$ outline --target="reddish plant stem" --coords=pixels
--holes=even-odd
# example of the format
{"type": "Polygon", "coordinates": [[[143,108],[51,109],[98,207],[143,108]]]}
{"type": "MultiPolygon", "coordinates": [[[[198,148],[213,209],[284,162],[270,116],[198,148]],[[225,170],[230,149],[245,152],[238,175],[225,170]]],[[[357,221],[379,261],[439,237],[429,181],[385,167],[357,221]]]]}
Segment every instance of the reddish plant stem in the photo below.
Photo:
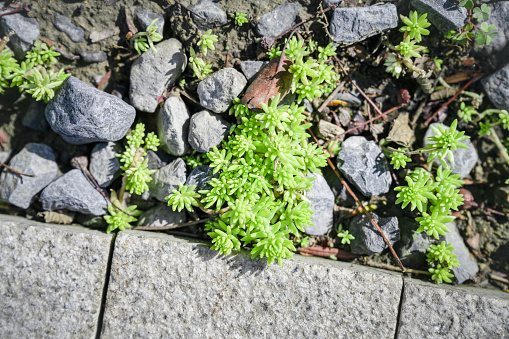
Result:
{"type": "Polygon", "coordinates": [[[98,89],[102,90],[102,89],[107,81],[109,80],[112,74],[112,71],[110,70],[106,73],[107,74],[102,77],[97,86],[98,89]]]}
{"type": "Polygon", "coordinates": [[[15,10],[5,13],[1,14],[0,13],[0,17],[13,14],[20,12],[24,10],[23,8],[15,10]]]}
{"type": "Polygon", "coordinates": [[[2,166],[6,168],[8,170],[16,174],[23,176],[32,177],[36,177],[36,176],[32,174],[32,175],[27,174],[23,173],[20,172],[3,163],[4,162],[0,162],[0,166],[2,166]]]}
{"type": "Polygon", "coordinates": [[[425,127],[429,125],[429,124],[439,113],[442,110],[446,107],[456,98],[467,88],[475,81],[479,79],[484,74],[479,74],[474,77],[466,84],[452,97],[437,110],[433,115],[428,118],[424,124],[425,127]]]}

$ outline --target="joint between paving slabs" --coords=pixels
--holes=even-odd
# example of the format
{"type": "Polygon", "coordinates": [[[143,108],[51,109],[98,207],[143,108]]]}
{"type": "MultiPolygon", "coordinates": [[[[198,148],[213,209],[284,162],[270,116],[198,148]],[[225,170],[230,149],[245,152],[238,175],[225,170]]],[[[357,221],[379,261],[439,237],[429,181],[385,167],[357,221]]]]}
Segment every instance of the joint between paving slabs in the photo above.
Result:
{"type": "Polygon", "coordinates": [[[398,334],[399,332],[400,322],[402,307],[404,300],[405,284],[406,282],[404,277],[402,275],[401,280],[402,278],[402,284],[400,297],[399,301],[397,317],[396,321],[396,325],[394,335],[394,339],[398,339],[399,338],[398,334]]]}
{"type": "Polygon", "coordinates": [[[107,264],[106,271],[104,279],[103,290],[101,296],[101,301],[99,314],[97,322],[97,330],[95,338],[99,339],[101,335],[102,328],[107,296],[108,289],[111,272],[112,262],[117,234],[113,234],[113,236],[110,245],[107,264]]]}

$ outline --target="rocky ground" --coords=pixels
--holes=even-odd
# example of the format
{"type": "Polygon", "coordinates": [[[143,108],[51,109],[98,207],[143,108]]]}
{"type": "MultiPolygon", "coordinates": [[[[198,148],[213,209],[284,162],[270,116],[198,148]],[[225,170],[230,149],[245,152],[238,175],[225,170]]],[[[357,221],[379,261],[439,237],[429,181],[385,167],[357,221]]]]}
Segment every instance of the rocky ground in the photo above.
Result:
{"type": "MultiPolygon", "coordinates": [[[[206,187],[206,181],[213,176],[208,166],[191,166],[203,160],[203,154],[222,143],[236,120],[227,113],[233,99],[239,96],[269,59],[259,42],[262,37],[272,38],[330,5],[338,5],[337,9],[304,24],[299,32],[303,38],[314,38],[322,47],[332,39],[339,44],[338,57],[345,66],[345,70],[334,64],[336,72],[341,75],[333,104],[321,109],[324,98],[305,104],[321,144],[357,126],[362,126],[342,136],[341,151],[332,160],[371,212],[405,265],[416,271],[416,277],[429,278],[418,273],[426,268],[425,253],[432,240],[424,233],[417,233],[416,214],[397,205],[395,187],[404,183],[405,171],[392,169],[381,148],[383,139],[396,145],[416,149],[425,145],[425,138],[433,133],[425,121],[449,125],[458,117],[459,101],[453,101],[436,116],[431,116],[467,83],[469,92],[484,95],[480,108],[509,109],[508,21],[509,1],[487,2],[492,10],[488,22],[495,24],[499,33],[488,46],[470,45],[464,48],[447,41],[440,32],[462,27],[467,17],[466,10],[449,11],[428,6],[429,0],[388,1],[378,7],[371,1],[329,1],[303,0],[293,3],[281,1],[192,1],[126,1],[110,0],[105,3],[82,1],[33,1],[21,3],[8,1],[1,3],[0,24],[2,36],[12,29],[16,35],[8,45],[21,59],[37,38],[62,53],[56,68],[64,68],[71,76],[47,105],[9,88],[0,99],[0,161],[22,173],[35,174],[34,178],[16,175],[4,168],[0,177],[0,212],[51,222],[72,223],[103,229],[107,227],[103,218],[108,202],[86,176],[86,171],[72,167],[72,158],[86,155],[90,173],[106,194],[122,185],[117,154],[122,152],[127,131],[138,122],[145,123],[147,131],[155,131],[163,143],[160,151],[148,153],[148,168],[156,170],[147,193],[131,196],[131,203],[146,212],[138,218],[138,225],[159,227],[193,220],[201,215],[171,211],[164,198],[181,183],[206,187]],[[422,68],[431,71],[429,94],[408,74],[397,79],[385,71],[384,63],[390,43],[397,44],[401,34],[399,14],[406,15],[414,9],[429,13],[428,57],[422,59],[422,68]],[[207,29],[212,29],[219,41],[206,57],[214,72],[203,80],[195,79],[189,62],[190,50],[207,29]],[[156,45],[157,53],[150,50],[139,56],[125,37],[134,28],[143,32],[155,17],[164,39],[156,45]],[[398,94],[403,88],[409,92],[410,99],[407,105],[370,124],[362,124],[376,114],[375,107],[383,112],[399,105],[398,94]],[[244,12],[251,22],[240,27],[235,26],[229,14],[244,12]],[[444,60],[440,71],[433,62],[433,58],[444,60]],[[481,80],[468,83],[480,73],[484,74],[481,80]]],[[[461,266],[453,271],[457,282],[508,290],[509,273],[508,168],[495,141],[507,139],[507,130],[496,129],[497,136],[479,136],[480,124],[460,122],[459,128],[472,138],[464,142],[470,148],[455,150],[453,171],[465,180],[465,207],[456,213],[445,240],[454,246],[461,266]]],[[[397,270],[387,246],[329,167],[316,177],[308,196],[312,204],[314,226],[306,228],[307,238],[315,250],[312,254],[397,270]],[[340,224],[356,237],[350,245],[342,244],[336,232],[340,224]]],[[[179,229],[180,234],[205,237],[201,224],[179,229]]],[[[412,156],[416,167],[427,162],[421,155],[412,156]]]]}

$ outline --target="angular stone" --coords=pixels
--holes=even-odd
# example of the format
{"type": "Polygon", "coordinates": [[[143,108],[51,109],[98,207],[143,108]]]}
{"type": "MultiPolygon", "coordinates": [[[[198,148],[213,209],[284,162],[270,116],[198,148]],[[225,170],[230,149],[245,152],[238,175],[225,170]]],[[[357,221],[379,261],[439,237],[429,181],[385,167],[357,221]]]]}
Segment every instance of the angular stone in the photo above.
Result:
{"type": "MultiPolygon", "coordinates": [[[[350,245],[352,253],[362,255],[370,255],[376,253],[380,253],[388,247],[381,235],[366,215],[362,213],[354,217],[351,221],[348,230],[355,238],[350,245]]],[[[370,214],[381,229],[391,245],[400,240],[400,232],[397,217],[381,218],[375,213],[371,212],[370,214]]]]}
{"type": "Polygon", "coordinates": [[[468,287],[454,287],[444,284],[438,285],[407,278],[404,278],[404,285],[397,338],[509,338],[509,295],[500,291],[468,287]]]}
{"type": "Polygon", "coordinates": [[[490,100],[496,107],[500,109],[504,109],[509,111],[509,63],[496,72],[485,78],[482,81],[483,86],[490,100]]]}
{"type": "Polygon", "coordinates": [[[187,178],[185,185],[189,187],[190,186],[196,185],[195,193],[201,190],[209,190],[213,187],[207,183],[211,180],[218,177],[219,173],[213,174],[213,170],[210,166],[206,165],[202,165],[193,169],[187,178]]]}
{"type": "Polygon", "coordinates": [[[241,61],[240,66],[242,72],[247,79],[249,83],[251,83],[260,70],[267,64],[268,64],[268,61],[241,61]]]}
{"type": "Polygon", "coordinates": [[[337,6],[342,3],[342,0],[322,0],[322,6],[324,9],[333,5],[337,6]]]}
{"type": "Polygon", "coordinates": [[[95,338],[98,327],[103,289],[106,283],[109,256],[113,235],[87,229],[77,226],[50,225],[39,223],[22,218],[0,215],[0,281],[0,289],[2,293],[0,300],[0,337],[5,338],[67,337],[80,338],[95,338]]]}
{"type": "Polygon", "coordinates": [[[154,13],[148,10],[144,9],[140,7],[136,7],[134,11],[135,16],[141,32],[146,31],[148,27],[153,20],[158,19],[154,25],[157,29],[156,32],[163,36],[164,23],[165,23],[163,15],[154,13]]]}
{"type": "Polygon", "coordinates": [[[420,225],[414,220],[406,218],[400,218],[401,239],[395,244],[394,248],[404,266],[416,269],[422,269],[427,268],[427,263],[426,259],[427,251],[431,243],[431,238],[424,232],[416,232],[420,225]]]}
{"type": "Polygon", "coordinates": [[[255,32],[259,35],[273,38],[284,32],[290,28],[295,24],[297,16],[299,12],[299,8],[296,4],[287,2],[283,5],[279,5],[272,11],[263,15],[258,21],[255,26],[255,32]]]}
{"type": "Polygon", "coordinates": [[[293,260],[284,260],[281,268],[276,264],[267,267],[265,258],[261,260],[251,260],[249,254],[243,251],[232,256],[225,257],[208,248],[209,244],[178,239],[169,235],[135,231],[118,233],[113,254],[111,274],[107,296],[102,333],[103,338],[130,337],[142,337],[149,333],[153,337],[198,338],[214,332],[221,338],[302,338],[317,337],[346,338],[355,333],[355,337],[393,338],[395,333],[402,280],[400,276],[351,264],[295,255],[293,260]]]}
{"type": "Polygon", "coordinates": [[[224,25],[228,23],[227,13],[220,7],[211,1],[209,0],[202,0],[196,4],[188,7],[191,13],[191,17],[196,24],[200,29],[205,30],[211,27],[218,25],[224,25]]]}
{"type": "Polygon", "coordinates": [[[190,121],[188,141],[192,148],[198,152],[205,153],[209,151],[214,147],[218,146],[229,132],[231,124],[222,117],[203,109],[203,111],[193,114],[190,121]]]}
{"type": "Polygon", "coordinates": [[[311,217],[311,221],[314,225],[303,228],[308,235],[325,235],[333,226],[334,195],[322,174],[312,173],[307,176],[316,178],[312,183],[313,185],[312,189],[306,192],[306,198],[310,200],[311,204],[310,208],[313,212],[311,217]]]}
{"type": "MultiPolygon", "coordinates": [[[[335,124],[326,121],[322,119],[320,119],[320,120],[317,126],[316,125],[316,130],[317,136],[323,139],[327,140],[337,136],[345,132],[343,128],[335,124]]],[[[343,140],[344,136],[343,136],[339,138],[339,140],[343,140]]]]}
{"type": "Polygon", "coordinates": [[[103,62],[107,60],[107,56],[105,52],[101,51],[87,51],[83,50],[78,52],[80,55],[82,60],[88,63],[98,63],[103,62]]]}
{"type": "Polygon", "coordinates": [[[386,5],[363,7],[336,8],[333,13],[330,24],[330,31],[335,40],[345,44],[349,44],[361,39],[361,40],[392,28],[398,27],[398,19],[396,6],[392,4],[386,4],[386,5]]]}
{"type": "Polygon", "coordinates": [[[148,158],[148,169],[158,169],[166,165],[168,163],[163,162],[157,154],[157,153],[151,150],[149,150],[148,149],[146,158],[148,158]]]}
{"type": "Polygon", "coordinates": [[[365,138],[360,136],[352,136],[343,142],[342,148],[338,155],[337,167],[344,174],[348,181],[354,185],[365,196],[381,195],[389,191],[392,180],[387,160],[378,145],[373,141],[369,141],[365,138]]]}
{"type": "Polygon", "coordinates": [[[54,13],[53,23],[57,29],[67,34],[71,40],[78,43],[85,41],[85,34],[84,30],[80,27],[75,26],[70,19],[58,13],[54,13]]]}
{"type": "Polygon", "coordinates": [[[190,120],[191,115],[187,107],[181,98],[177,96],[170,96],[165,102],[158,114],[157,121],[157,127],[159,139],[161,140],[161,148],[168,153],[177,156],[181,156],[188,152],[190,148],[188,140],[190,120]]]}
{"type": "Polygon", "coordinates": [[[417,9],[421,13],[428,13],[427,17],[430,22],[440,30],[445,33],[458,28],[462,27],[466,24],[467,14],[467,10],[463,7],[458,6],[455,1],[447,0],[412,0],[411,3],[413,7],[417,9]]]}
{"type": "MultiPolygon", "coordinates": [[[[20,13],[13,14],[7,15],[0,17],[0,33],[2,37],[8,35],[10,31],[14,31],[14,35],[10,36],[8,46],[14,53],[16,59],[23,60],[27,51],[28,51],[32,48],[34,41],[38,39],[40,34],[39,25],[36,19],[26,17],[20,13]]],[[[0,2],[0,14],[3,14],[12,11],[12,9],[1,10],[4,6],[5,2],[0,2]]]]}
{"type": "Polygon", "coordinates": [[[148,210],[138,217],[137,226],[145,226],[160,227],[170,225],[185,223],[186,221],[186,214],[185,210],[180,211],[176,210],[174,212],[172,208],[166,204],[158,204],[158,205],[148,210]]]}
{"type": "Polygon", "coordinates": [[[94,142],[117,141],[123,138],[133,122],[136,114],[135,109],[117,97],[99,90],[81,81],[71,75],[62,85],[53,99],[49,101],[45,111],[46,118],[54,131],[60,135],[67,142],[71,144],[85,144],[94,142]]]}
{"type": "MultiPolygon", "coordinates": [[[[354,198],[349,194],[345,186],[343,186],[341,182],[332,169],[328,165],[322,169],[323,175],[335,197],[335,203],[339,205],[339,206],[343,206],[348,207],[357,205],[354,198]]],[[[363,197],[359,191],[353,186],[349,188],[351,188],[359,199],[362,199],[363,197]]]]}
{"type": "Polygon", "coordinates": [[[475,257],[470,253],[463,240],[463,237],[460,235],[458,230],[454,221],[451,222],[446,224],[446,226],[450,232],[445,233],[444,238],[447,244],[451,244],[454,248],[453,253],[459,256],[456,258],[459,262],[460,266],[452,268],[452,271],[459,285],[469,279],[476,274],[479,270],[475,257]]]}
{"type": "Polygon", "coordinates": [[[51,129],[47,121],[44,112],[47,105],[42,101],[37,101],[34,99],[30,104],[22,120],[22,126],[30,128],[38,132],[46,133],[51,129]]]}
{"type": "Polygon", "coordinates": [[[246,78],[239,72],[233,68],[224,68],[212,74],[207,78],[199,83],[197,90],[201,105],[205,108],[211,110],[216,113],[221,113],[226,111],[230,105],[233,99],[237,98],[247,84],[246,78]]]}
{"type": "Polygon", "coordinates": [[[114,179],[120,175],[119,171],[120,167],[119,159],[116,155],[122,153],[120,148],[115,142],[108,142],[106,143],[99,143],[95,145],[91,153],[89,170],[92,175],[97,182],[99,186],[104,188],[109,186],[114,179]]]}
{"type": "Polygon", "coordinates": [[[341,100],[346,102],[347,104],[348,102],[348,106],[359,107],[362,105],[362,101],[356,96],[349,93],[339,93],[333,98],[336,100],[341,100]]]}
{"type": "Polygon", "coordinates": [[[86,214],[92,214],[97,216],[106,214],[107,205],[107,201],[96,188],[82,172],[81,170],[73,169],[62,176],[45,188],[41,194],[41,199],[43,210],[53,210],[64,209],[78,212],[86,214]]]}
{"type": "Polygon", "coordinates": [[[185,183],[186,179],[186,165],[184,161],[179,157],[178,159],[163,167],[157,170],[152,176],[153,180],[148,183],[150,195],[158,200],[162,202],[168,202],[165,198],[171,193],[173,189],[178,189],[178,183],[185,183]]]}
{"type": "MultiPolygon", "coordinates": [[[[478,155],[476,150],[470,139],[465,140],[461,142],[469,147],[468,149],[458,148],[452,151],[454,158],[454,165],[451,164],[447,157],[445,161],[447,165],[451,167],[453,174],[460,174],[462,178],[468,175],[475,165],[478,159],[478,155]]],[[[435,135],[431,127],[432,126],[437,127],[440,123],[432,123],[428,129],[424,137],[424,145],[431,143],[426,139],[435,135]]],[[[441,163],[438,159],[434,162],[438,165],[441,163]]],[[[448,131],[449,126],[444,126],[448,131]]]]}
{"type": "Polygon", "coordinates": [[[22,173],[30,175],[35,175],[35,177],[21,176],[10,171],[4,170],[0,176],[0,198],[5,201],[24,209],[28,208],[34,199],[36,194],[38,193],[55,179],[58,173],[58,168],[53,151],[50,147],[44,144],[34,143],[29,143],[17,154],[12,158],[9,164],[11,167],[22,173]]]}

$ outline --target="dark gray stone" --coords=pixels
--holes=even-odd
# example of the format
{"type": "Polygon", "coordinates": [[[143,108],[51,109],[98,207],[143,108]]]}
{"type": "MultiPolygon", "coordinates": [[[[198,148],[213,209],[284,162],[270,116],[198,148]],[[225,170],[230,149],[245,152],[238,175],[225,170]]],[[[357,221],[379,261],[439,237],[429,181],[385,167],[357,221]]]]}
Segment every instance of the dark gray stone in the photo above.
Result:
{"type": "Polygon", "coordinates": [[[106,142],[104,143],[99,143],[95,145],[91,153],[90,164],[90,172],[100,187],[108,187],[114,179],[120,175],[119,171],[120,167],[119,159],[116,155],[122,153],[120,148],[115,142],[106,142]]]}
{"type": "Polygon", "coordinates": [[[459,256],[457,258],[460,266],[452,268],[452,271],[459,285],[466,281],[476,274],[479,270],[476,259],[469,251],[463,240],[463,238],[460,234],[456,226],[455,220],[451,222],[446,224],[446,226],[450,232],[446,233],[443,237],[448,244],[452,244],[454,248],[453,253],[459,256]]]}
{"type": "Polygon", "coordinates": [[[172,87],[184,70],[187,64],[187,58],[179,40],[171,38],[156,45],[157,53],[150,49],[137,58],[131,67],[130,82],[130,90],[129,92],[131,104],[138,110],[151,113],[155,112],[158,105],[157,98],[162,95],[164,91],[172,87]]]}
{"type": "Polygon", "coordinates": [[[209,0],[203,0],[198,3],[188,7],[191,12],[191,17],[196,25],[201,29],[205,30],[211,27],[219,25],[224,25],[228,23],[228,19],[227,14],[223,9],[211,1],[209,0]]]}
{"type": "Polygon", "coordinates": [[[214,178],[217,178],[219,175],[219,173],[213,174],[213,169],[207,165],[201,165],[192,170],[187,179],[185,185],[189,187],[190,186],[196,185],[195,191],[198,192],[201,190],[209,190],[213,188],[207,183],[214,178]]]}
{"type": "Polygon", "coordinates": [[[51,129],[47,121],[44,113],[46,105],[43,101],[39,101],[33,100],[30,104],[22,120],[22,125],[29,128],[42,133],[46,133],[51,129]]]}
{"type": "Polygon", "coordinates": [[[34,143],[29,143],[17,154],[12,158],[9,164],[11,167],[24,174],[35,175],[34,177],[21,176],[10,171],[4,170],[0,176],[0,198],[5,201],[24,209],[28,208],[36,195],[38,193],[55,179],[58,173],[58,168],[53,151],[50,147],[44,144],[34,143]]]}
{"type": "Polygon", "coordinates": [[[352,43],[362,38],[363,39],[389,29],[397,27],[398,21],[396,6],[391,4],[377,6],[342,8],[336,8],[333,13],[330,24],[330,32],[336,41],[346,44],[352,43]]]}
{"type": "Polygon", "coordinates": [[[286,3],[283,5],[279,5],[272,11],[263,15],[258,21],[255,26],[255,32],[259,35],[269,37],[275,37],[292,27],[296,23],[296,19],[299,12],[299,9],[297,5],[293,3],[286,3]]]}
{"type": "Polygon", "coordinates": [[[373,141],[369,141],[365,138],[360,136],[353,136],[344,141],[338,156],[337,168],[343,173],[347,180],[355,186],[365,196],[381,195],[389,191],[392,179],[387,160],[378,145],[373,141]]]}
{"type": "MultiPolygon", "coordinates": [[[[470,139],[461,142],[468,146],[468,149],[458,148],[452,151],[454,158],[454,165],[451,164],[446,156],[446,162],[451,168],[453,174],[460,174],[462,178],[468,175],[475,166],[478,159],[478,155],[476,150],[470,139]]],[[[424,137],[424,146],[430,143],[427,138],[435,135],[431,127],[432,126],[436,127],[440,123],[432,123],[428,129],[424,137]]],[[[437,165],[441,162],[437,159],[435,162],[437,165]]],[[[445,129],[449,129],[449,127],[444,125],[445,129]]]]}
{"type": "Polygon", "coordinates": [[[322,0],[322,6],[324,9],[333,5],[337,6],[342,3],[342,0],[322,0]]]}
{"type": "Polygon", "coordinates": [[[242,72],[247,79],[250,84],[255,78],[255,77],[262,68],[267,64],[268,64],[268,61],[243,61],[240,63],[240,67],[242,72]]]}
{"type": "Polygon", "coordinates": [[[171,207],[166,204],[158,204],[158,205],[148,210],[138,217],[137,226],[146,226],[159,227],[184,223],[186,222],[186,214],[185,209],[179,212],[177,210],[173,211],[172,207],[171,207]]]}
{"type": "Polygon", "coordinates": [[[42,206],[44,210],[55,210],[64,209],[78,212],[86,214],[92,214],[97,216],[106,214],[107,205],[107,201],[85,175],[79,169],[73,169],[62,176],[48,186],[42,191],[41,196],[42,206]]]}
{"type": "Polygon", "coordinates": [[[306,98],[304,98],[302,102],[302,103],[305,107],[307,112],[312,113],[314,112],[314,108],[312,103],[306,98]]]}
{"type": "MultiPolygon", "coordinates": [[[[323,175],[335,197],[335,203],[341,206],[350,207],[356,205],[355,199],[349,194],[345,186],[341,182],[334,172],[330,167],[331,166],[327,166],[322,169],[323,175]]],[[[351,188],[359,199],[362,199],[363,197],[359,191],[353,186],[351,188]]]]}
{"type": "MultiPolygon", "coordinates": [[[[381,252],[388,247],[380,234],[376,228],[365,214],[359,214],[351,220],[348,231],[356,238],[352,240],[350,245],[352,253],[362,255],[369,255],[381,252]]],[[[400,239],[400,232],[397,217],[381,218],[375,213],[371,212],[370,214],[381,229],[391,245],[392,245],[400,239]]]]}
{"type": "Polygon", "coordinates": [[[158,19],[154,25],[158,29],[155,31],[163,36],[164,25],[165,21],[163,15],[154,13],[148,10],[144,9],[140,7],[136,7],[134,11],[135,17],[141,31],[146,31],[148,27],[153,20],[158,19]]]}
{"type": "Polygon", "coordinates": [[[136,110],[119,98],[99,90],[70,75],[63,84],[53,99],[49,101],[45,111],[46,117],[52,129],[61,136],[67,142],[71,144],[85,144],[94,142],[117,141],[123,138],[133,122],[136,114],[136,110]]]}
{"type": "Polygon", "coordinates": [[[206,110],[193,114],[190,121],[188,141],[192,148],[198,152],[205,153],[209,151],[214,147],[218,146],[229,132],[231,124],[221,117],[206,110]]]}
{"type": "Polygon", "coordinates": [[[428,14],[427,18],[431,23],[443,32],[446,33],[452,30],[462,27],[466,24],[467,14],[467,10],[463,7],[459,7],[455,1],[445,0],[412,0],[411,3],[413,7],[417,9],[421,13],[426,13],[428,14]]]}
{"type": "Polygon", "coordinates": [[[178,159],[163,167],[157,170],[152,176],[153,180],[148,183],[150,195],[156,199],[162,202],[167,202],[166,197],[171,193],[173,189],[178,189],[178,183],[185,183],[186,179],[186,165],[184,161],[179,157],[178,159]]]}
{"type": "Polygon", "coordinates": [[[78,52],[80,55],[82,60],[88,63],[98,63],[103,62],[107,60],[107,56],[105,52],[101,51],[87,51],[83,50],[78,52]]]}
{"type": "Polygon", "coordinates": [[[207,78],[199,83],[197,90],[201,105],[205,108],[211,110],[216,113],[221,113],[226,111],[230,105],[233,99],[237,98],[247,84],[246,78],[239,72],[233,68],[224,68],[212,74],[207,78]]]}
{"type": "Polygon", "coordinates": [[[79,43],[85,41],[85,33],[83,29],[74,25],[70,19],[58,13],[54,13],[53,23],[57,29],[67,34],[72,41],[79,43]]]}
{"type": "Polygon", "coordinates": [[[166,165],[168,163],[163,162],[157,154],[157,153],[151,150],[149,150],[148,149],[146,158],[148,159],[148,169],[158,169],[166,165]]]}
{"type": "Polygon", "coordinates": [[[362,101],[356,96],[353,95],[349,93],[339,93],[333,98],[336,100],[341,100],[346,102],[350,105],[348,106],[359,107],[362,105],[362,101]]]}
{"type": "MultiPolygon", "coordinates": [[[[14,35],[10,36],[8,46],[14,53],[15,57],[19,60],[23,60],[27,51],[28,51],[32,48],[34,41],[38,39],[40,34],[39,25],[36,19],[26,17],[20,13],[13,14],[0,17],[0,33],[2,37],[8,35],[10,31],[14,31],[14,35]]],[[[7,13],[13,10],[8,8],[2,11],[5,3],[0,1],[0,14],[7,13]]]]}
{"type": "Polygon", "coordinates": [[[491,101],[496,107],[500,109],[504,109],[509,111],[509,62],[506,66],[482,80],[483,86],[487,94],[491,101]]]}
{"type": "Polygon", "coordinates": [[[161,148],[169,154],[177,156],[181,156],[188,152],[190,148],[188,140],[190,120],[191,115],[187,107],[180,97],[176,96],[170,96],[165,102],[158,114],[157,121],[157,127],[159,139],[161,140],[161,148]]]}
{"type": "Polygon", "coordinates": [[[419,226],[417,221],[405,218],[402,218],[400,223],[401,235],[401,239],[395,244],[394,248],[404,266],[417,269],[427,268],[427,263],[426,259],[427,251],[431,243],[430,238],[425,232],[416,232],[419,226]]]}
{"type": "Polygon", "coordinates": [[[311,204],[310,208],[313,212],[311,217],[311,221],[314,225],[303,228],[308,235],[325,235],[333,226],[334,195],[331,190],[325,179],[321,174],[316,173],[312,173],[307,176],[307,178],[313,177],[316,179],[312,182],[313,188],[306,192],[306,198],[310,200],[311,204]]]}

